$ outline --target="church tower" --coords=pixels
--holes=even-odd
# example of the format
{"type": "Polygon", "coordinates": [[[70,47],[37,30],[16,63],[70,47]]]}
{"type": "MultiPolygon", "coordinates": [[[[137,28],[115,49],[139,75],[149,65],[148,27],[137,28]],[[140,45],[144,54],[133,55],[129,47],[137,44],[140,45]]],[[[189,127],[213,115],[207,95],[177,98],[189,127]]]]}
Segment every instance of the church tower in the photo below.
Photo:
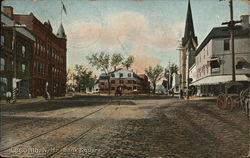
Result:
{"type": "Polygon", "coordinates": [[[191,7],[190,0],[188,2],[188,7],[187,11],[186,20],[185,31],[184,36],[182,39],[182,46],[181,65],[181,87],[182,92],[185,92],[189,86],[188,80],[189,76],[188,74],[189,69],[195,62],[195,52],[198,42],[197,43],[197,38],[195,35],[194,27],[193,23],[192,12],[191,7]]]}

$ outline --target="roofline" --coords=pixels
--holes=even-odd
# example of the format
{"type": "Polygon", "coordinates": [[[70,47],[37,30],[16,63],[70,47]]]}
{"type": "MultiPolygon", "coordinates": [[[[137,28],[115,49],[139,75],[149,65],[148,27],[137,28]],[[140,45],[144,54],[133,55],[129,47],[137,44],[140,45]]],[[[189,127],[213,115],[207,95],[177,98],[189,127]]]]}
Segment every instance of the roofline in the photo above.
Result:
{"type": "MultiPolygon", "coordinates": [[[[210,42],[211,39],[223,38],[227,38],[231,36],[230,35],[216,36],[210,36],[208,35],[212,34],[213,30],[215,29],[224,28],[228,28],[226,27],[213,27],[215,28],[211,28],[213,29],[208,33],[206,37],[203,41],[198,47],[195,52],[195,56],[197,56],[206,45],[206,44],[210,42]]],[[[234,37],[249,37],[249,35],[236,35],[236,33],[234,37]]],[[[242,26],[238,25],[235,27],[239,26],[237,27],[241,27],[242,26]]]]}
{"type": "MultiPolygon", "coordinates": [[[[5,13],[2,11],[1,10],[1,14],[5,15],[6,16],[12,20],[16,22],[15,23],[22,25],[21,24],[20,22],[16,20],[11,17],[10,17],[5,13]]],[[[27,28],[27,27],[22,28],[24,29],[30,33],[32,34],[33,37],[34,35],[34,39],[36,37],[34,33],[28,29],[27,28]]],[[[33,41],[32,38],[31,40],[33,41]]],[[[2,24],[2,21],[1,22],[2,24]]],[[[19,31],[19,33],[20,33],[20,32],[19,31]]]]}

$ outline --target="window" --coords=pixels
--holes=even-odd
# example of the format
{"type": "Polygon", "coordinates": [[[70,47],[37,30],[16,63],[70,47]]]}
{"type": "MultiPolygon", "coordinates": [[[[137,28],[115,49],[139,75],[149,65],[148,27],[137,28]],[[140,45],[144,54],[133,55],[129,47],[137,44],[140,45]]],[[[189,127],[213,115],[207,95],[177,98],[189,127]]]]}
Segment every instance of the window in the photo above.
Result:
{"type": "Polygon", "coordinates": [[[111,90],[115,90],[115,87],[111,87],[111,90]]]}
{"type": "Polygon", "coordinates": [[[138,88],[135,86],[133,86],[133,90],[136,90],[138,88]]]}
{"type": "Polygon", "coordinates": [[[230,40],[229,39],[225,39],[224,42],[224,50],[230,50],[230,40]]]}
{"type": "Polygon", "coordinates": [[[7,90],[7,78],[4,78],[0,77],[0,93],[5,93],[7,90]]]}
{"type": "Polygon", "coordinates": [[[25,57],[26,49],[26,47],[24,46],[22,46],[22,56],[25,57]]]}
{"type": "Polygon", "coordinates": [[[1,46],[4,46],[5,40],[5,38],[2,34],[1,36],[1,46]]]}
{"type": "Polygon", "coordinates": [[[0,58],[0,71],[4,71],[5,69],[5,59],[4,58],[0,58]]]}
{"type": "Polygon", "coordinates": [[[131,77],[131,73],[128,73],[128,77],[131,77]]]}
{"type": "Polygon", "coordinates": [[[124,80],[119,80],[119,83],[122,84],[124,83],[124,80]]]}
{"type": "Polygon", "coordinates": [[[115,84],[115,80],[111,80],[111,84],[115,84]]]}
{"type": "Polygon", "coordinates": [[[120,73],[119,76],[120,78],[123,77],[123,73],[120,73]]]}
{"type": "Polygon", "coordinates": [[[132,87],[129,87],[126,89],[131,90],[132,90],[132,87]]]}
{"type": "Polygon", "coordinates": [[[133,80],[133,84],[136,84],[136,82],[137,81],[133,80]]]}
{"type": "Polygon", "coordinates": [[[101,82],[101,85],[105,85],[105,83],[103,82],[101,82]]]}
{"type": "Polygon", "coordinates": [[[115,77],[115,74],[113,73],[111,73],[111,77],[115,77]]]}
{"type": "Polygon", "coordinates": [[[22,64],[22,73],[25,73],[26,71],[26,65],[24,64],[22,64]]]}
{"type": "Polygon", "coordinates": [[[128,80],[128,84],[132,84],[134,82],[132,80],[128,80]]]}

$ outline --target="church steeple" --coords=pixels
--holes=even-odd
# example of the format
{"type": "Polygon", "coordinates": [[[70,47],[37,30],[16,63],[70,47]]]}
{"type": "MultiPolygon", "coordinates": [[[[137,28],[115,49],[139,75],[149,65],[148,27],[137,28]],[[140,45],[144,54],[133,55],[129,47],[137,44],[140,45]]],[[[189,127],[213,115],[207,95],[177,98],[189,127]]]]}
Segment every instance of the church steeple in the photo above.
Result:
{"type": "Polygon", "coordinates": [[[57,34],[56,34],[58,38],[62,38],[65,39],[68,37],[66,35],[62,24],[60,24],[57,34]]]}
{"type": "Polygon", "coordinates": [[[185,49],[186,48],[190,49],[195,50],[197,46],[197,37],[195,35],[194,27],[193,23],[192,12],[191,7],[190,0],[188,2],[188,7],[187,11],[186,20],[185,30],[184,37],[182,39],[182,45],[185,49]]]}

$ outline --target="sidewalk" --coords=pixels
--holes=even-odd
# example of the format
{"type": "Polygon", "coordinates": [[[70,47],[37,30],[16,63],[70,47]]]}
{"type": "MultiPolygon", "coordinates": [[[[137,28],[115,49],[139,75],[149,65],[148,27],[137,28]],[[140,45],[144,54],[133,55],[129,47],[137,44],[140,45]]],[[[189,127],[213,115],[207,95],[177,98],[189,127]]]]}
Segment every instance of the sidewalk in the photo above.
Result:
{"type": "MultiPolygon", "coordinates": [[[[9,105],[17,105],[33,103],[38,102],[43,102],[50,101],[48,100],[47,100],[43,97],[39,96],[39,97],[28,99],[18,99],[17,98],[16,103],[6,103],[6,100],[5,99],[1,99],[0,101],[0,105],[2,106],[9,105]]],[[[64,96],[62,97],[53,97],[55,98],[50,100],[52,100],[55,100],[60,99],[72,97],[73,96],[64,96]]]]}

